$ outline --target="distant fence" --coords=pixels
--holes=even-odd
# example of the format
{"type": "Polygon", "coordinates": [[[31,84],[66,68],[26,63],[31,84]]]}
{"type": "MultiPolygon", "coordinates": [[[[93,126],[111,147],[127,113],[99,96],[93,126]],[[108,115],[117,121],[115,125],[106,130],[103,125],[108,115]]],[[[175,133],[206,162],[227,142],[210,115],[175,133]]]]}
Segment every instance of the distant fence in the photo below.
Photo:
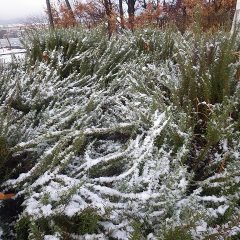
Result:
{"type": "Polygon", "coordinates": [[[6,64],[10,63],[15,59],[13,58],[17,58],[26,53],[25,49],[20,51],[8,52],[4,52],[0,53],[0,66],[2,67],[6,66],[6,64]]]}
{"type": "Polygon", "coordinates": [[[0,57],[6,55],[12,55],[21,54],[25,54],[26,53],[25,49],[24,51],[14,52],[9,52],[3,53],[5,52],[1,53],[0,52],[0,57]]]}
{"type": "Polygon", "coordinates": [[[7,38],[4,38],[0,39],[0,46],[1,48],[12,47],[22,47],[22,45],[19,39],[20,38],[9,38],[5,39],[7,38]]]}

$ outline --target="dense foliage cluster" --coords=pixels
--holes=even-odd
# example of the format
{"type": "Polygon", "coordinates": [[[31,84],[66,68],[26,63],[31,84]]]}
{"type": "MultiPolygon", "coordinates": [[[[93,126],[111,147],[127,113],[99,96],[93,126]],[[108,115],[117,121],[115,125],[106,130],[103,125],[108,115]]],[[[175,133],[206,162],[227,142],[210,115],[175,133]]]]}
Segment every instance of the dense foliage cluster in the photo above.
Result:
{"type": "Polygon", "coordinates": [[[27,52],[25,61],[15,62],[1,70],[0,82],[0,181],[2,190],[16,192],[16,199],[9,203],[5,202],[0,203],[0,222],[2,239],[34,240],[63,239],[166,239],[240,239],[240,175],[239,171],[240,155],[240,101],[238,43],[236,34],[231,35],[223,32],[203,35],[197,31],[187,32],[183,35],[170,29],[165,31],[149,30],[133,33],[127,32],[108,41],[101,29],[90,31],[79,29],[70,30],[34,31],[29,32],[23,42],[27,52]],[[10,209],[13,214],[4,216],[10,209]]]}
{"type": "Polygon", "coordinates": [[[172,23],[176,25],[181,32],[191,29],[197,18],[203,30],[217,30],[223,26],[230,25],[233,19],[237,0],[170,0],[125,0],[75,0],[73,5],[70,9],[65,0],[59,0],[58,4],[52,5],[53,24],[57,27],[69,27],[75,25],[77,22],[89,28],[93,28],[103,23],[108,24],[108,31],[110,35],[121,29],[134,29],[152,26],[159,28],[164,28],[166,24],[172,23]]]}

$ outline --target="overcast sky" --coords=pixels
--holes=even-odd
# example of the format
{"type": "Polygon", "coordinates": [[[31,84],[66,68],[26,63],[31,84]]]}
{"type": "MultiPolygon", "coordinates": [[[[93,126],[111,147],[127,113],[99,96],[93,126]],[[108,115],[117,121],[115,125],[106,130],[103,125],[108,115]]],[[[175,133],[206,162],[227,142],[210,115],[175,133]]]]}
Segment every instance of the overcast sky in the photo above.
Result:
{"type": "MultiPolygon", "coordinates": [[[[44,14],[45,4],[46,6],[46,0],[0,0],[0,20],[6,21],[12,19],[21,18],[32,17],[37,15],[39,16],[44,14]]],[[[51,0],[53,2],[57,0],[51,0]]]]}
{"type": "Polygon", "coordinates": [[[45,4],[46,0],[0,0],[0,19],[3,20],[7,20],[17,18],[24,18],[29,16],[40,15],[44,13],[45,4]]]}

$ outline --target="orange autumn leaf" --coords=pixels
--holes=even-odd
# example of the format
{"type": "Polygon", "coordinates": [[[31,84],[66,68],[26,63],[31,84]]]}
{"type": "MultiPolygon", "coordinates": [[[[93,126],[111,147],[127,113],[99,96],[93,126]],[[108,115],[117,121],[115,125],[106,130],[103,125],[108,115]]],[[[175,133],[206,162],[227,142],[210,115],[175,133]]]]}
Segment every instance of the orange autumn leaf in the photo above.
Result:
{"type": "Polygon", "coordinates": [[[13,198],[15,195],[11,193],[9,194],[5,194],[0,192],[0,200],[7,200],[13,198]]]}

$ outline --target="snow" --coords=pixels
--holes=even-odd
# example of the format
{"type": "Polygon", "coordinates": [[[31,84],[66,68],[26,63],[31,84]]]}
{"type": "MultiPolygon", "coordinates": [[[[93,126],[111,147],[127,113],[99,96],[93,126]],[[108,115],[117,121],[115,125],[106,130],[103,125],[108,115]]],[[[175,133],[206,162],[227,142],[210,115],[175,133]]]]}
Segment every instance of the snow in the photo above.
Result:
{"type": "Polygon", "coordinates": [[[45,235],[44,238],[44,240],[59,240],[62,239],[58,237],[53,235],[45,235]]]}
{"type": "Polygon", "coordinates": [[[5,48],[0,48],[0,63],[9,63],[16,59],[23,59],[25,55],[25,52],[27,52],[23,49],[10,49],[12,50],[5,48]]]}
{"type": "Polygon", "coordinates": [[[226,210],[230,207],[226,205],[227,206],[219,206],[217,209],[217,210],[220,215],[224,215],[226,211],[226,210]]]}
{"type": "Polygon", "coordinates": [[[236,10],[240,10],[240,1],[239,0],[237,1],[236,10]]]}
{"type": "Polygon", "coordinates": [[[0,55],[14,54],[19,53],[24,53],[27,51],[24,49],[14,49],[4,48],[0,48],[0,55]]]}
{"type": "Polygon", "coordinates": [[[227,139],[225,139],[221,142],[223,142],[222,145],[223,150],[226,152],[228,151],[228,143],[227,139]]]}
{"type": "Polygon", "coordinates": [[[216,203],[219,202],[226,202],[227,199],[224,197],[209,196],[204,196],[199,198],[204,201],[211,201],[216,203]]]}
{"type": "Polygon", "coordinates": [[[65,211],[64,211],[67,216],[71,217],[78,213],[79,211],[83,210],[85,206],[81,203],[80,203],[73,201],[65,208],[65,211]]]}
{"type": "Polygon", "coordinates": [[[43,216],[45,216],[46,217],[51,215],[52,213],[52,207],[49,203],[48,205],[44,206],[41,207],[41,209],[43,216]]]}
{"type": "MultiPolygon", "coordinates": [[[[43,239],[50,240],[61,239],[54,225],[55,216],[62,216],[72,219],[88,209],[99,216],[99,227],[96,234],[83,234],[75,233],[71,235],[71,239],[129,239],[134,229],[134,222],[139,220],[143,232],[151,226],[152,232],[145,235],[148,240],[162,239],[165,230],[186,226],[196,239],[203,239],[213,232],[220,233],[224,225],[211,227],[207,225],[209,220],[214,221],[225,213],[233,203],[235,213],[240,211],[239,206],[235,205],[239,198],[238,184],[240,180],[239,175],[239,134],[235,129],[224,127],[227,123],[221,124],[220,117],[212,120],[211,124],[220,128],[223,135],[217,150],[213,145],[209,152],[210,162],[203,162],[211,169],[216,169],[226,153],[232,160],[227,162],[225,171],[220,174],[217,170],[203,181],[197,182],[188,165],[189,158],[201,153],[200,149],[195,149],[193,144],[195,137],[194,124],[190,124],[189,115],[177,104],[171,102],[159,86],[176,91],[182,79],[178,67],[171,58],[166,61],[149,56],[134,49],[139,38],[131,34],[108,42],[96,35],[92,36],[89,31],[82,36],[76,35],[82,42],[81,50],[65,61],[62,48],[49,51],[51,63],[38,62],[27,70],[20,63],[14,74],[3,72],[7,77],[1,79],[0,96],[0,116],[5,122],[11,119],[5,130],[5,134],[13,146],[11,150],[17,157],[24,153],[29,157],[23,160],[34,162],[32,167],[16,178],[4,182],[3,187],[11,189],[18,189],[18,196],[24,196],[23,211],[19,216],[26,216],[36,224],[42,219],[47,219],[52,235],[45,235],[43,239]],[[29,106],[29,112],[23,112],[10,104],[14,100],[29,106]],[[74,65],[67,77],[62,74],[74,65]]],[[[190,58],[189,53],[194,46],[190,36],[178,35],[174,33],[174,51],[183,55],[187,65],[190,58]]],[[[151,34],[159,34],[159,42],[163,44],[166,37],[162,31],[155,32],[151,34]]],[[[213,106],[204,101],[198,104],[206,105],[216,111],[213,106]]],[[[68,34],[66,43],[75,44],[68,34]]],[[[231,229],[234,234],[240,230],[234,225],[231,229]]],[[[142,37],[148,41],[148,32],[142,37]]],[[[207,43],[205,48],[212,47],[211,43],[207,43]]],[[[230,100],[238,106],[238,100],[230,100]]],[[[235,223],[229,219],[229,225],[235,223]]],[[[194,71],[200,70],[198,65],[194,71]]],[[[27,54],[26,62],[30,60],[27,54]]]]}
{"type": "Polygon", "coordinates": [[[207,229],[207,223],[206,222],[202,222],[201,225],[197,226],[196,228],[196,232],[199,232],[197,233],[201,232],[205,232],[207,229]]]}

